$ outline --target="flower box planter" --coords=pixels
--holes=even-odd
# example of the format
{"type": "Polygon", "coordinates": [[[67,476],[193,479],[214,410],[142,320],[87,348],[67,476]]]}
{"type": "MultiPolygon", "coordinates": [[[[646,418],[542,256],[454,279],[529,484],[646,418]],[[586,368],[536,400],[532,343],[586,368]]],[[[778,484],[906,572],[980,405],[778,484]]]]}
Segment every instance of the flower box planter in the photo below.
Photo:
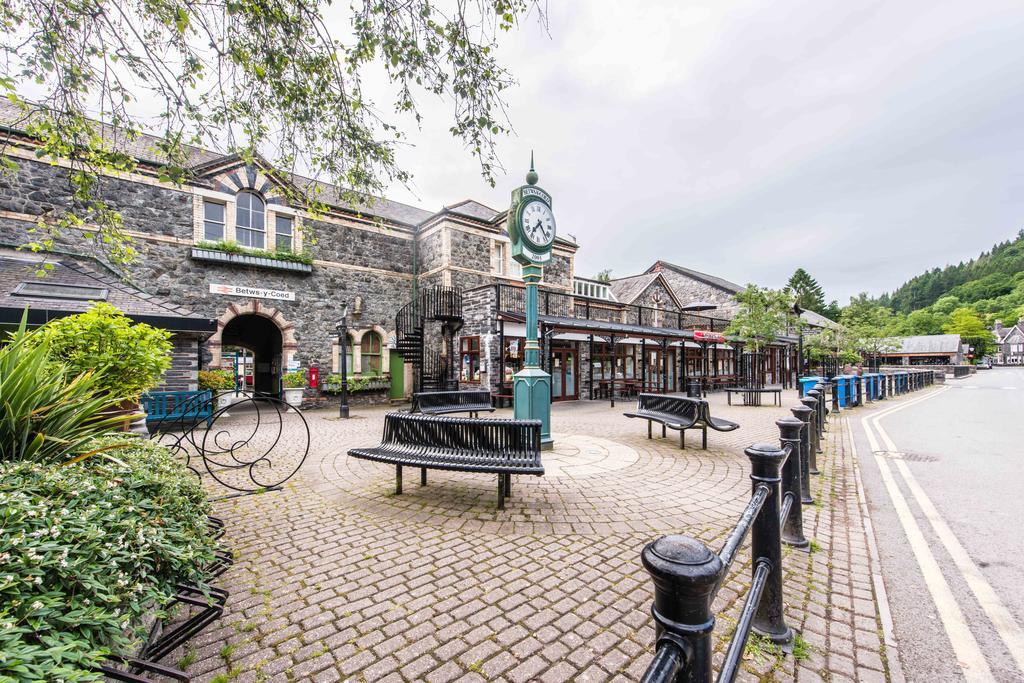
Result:
{"type": "Polygon", "coordinates": [[[296,388],[284,388],[283,390],[285,402],[289,405],[294,407],[298,407],[302,405],[304,392],[304,388],[300,387],[296,388]]]}
{"type": "Polygon", "coordinates": [[[290,261],[263,257],[240,253],[233,253],[198,247],[192,247],[191,252],[191,259],[201,261],[219,263],[225,263],[301,273],[312,273],[312,265],[295,261],[290,261]]]}

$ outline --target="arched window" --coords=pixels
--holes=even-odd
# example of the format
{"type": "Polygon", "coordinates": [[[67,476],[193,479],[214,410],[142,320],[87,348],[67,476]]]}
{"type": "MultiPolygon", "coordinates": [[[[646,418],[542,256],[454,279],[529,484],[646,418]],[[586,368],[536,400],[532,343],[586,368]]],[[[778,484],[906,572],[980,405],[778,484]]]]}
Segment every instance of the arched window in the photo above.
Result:
{"type": "Polygon", "coordinates": [[[236,200],[236,241],[240,246],[258,249],[265,249],[265,203],[257,194],[247,191],[237,193],[236,200]]]}
{"type": "Polygon", "coordinates": [[[367,331],[362,337],[360,346],[361,354],[361,372],[365,375],[377,375],[381,374],[381,354],[382,342],[381,337],[376,331],[367,331]]]}

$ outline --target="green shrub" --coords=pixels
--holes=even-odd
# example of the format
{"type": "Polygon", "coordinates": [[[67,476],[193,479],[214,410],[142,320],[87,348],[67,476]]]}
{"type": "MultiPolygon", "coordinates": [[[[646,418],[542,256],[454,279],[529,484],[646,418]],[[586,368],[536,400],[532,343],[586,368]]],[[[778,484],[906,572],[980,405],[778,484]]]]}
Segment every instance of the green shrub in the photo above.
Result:
{"type": "Polygon", "coordinates": [[[85,443],[123,423],[124,417],[96,418],[99,412],[113,407],[120,401],[103,392],[99,375],[91,371],[72,375],[62,364],[51,361],[49,342],[37,332],[26,332],[24,323],[0,350],[0,462],[19,460],[48,463],[58,462],[66,458],[68,452],[81,450],[85,443]]]}
{"type": "Polygon", "coordinates": [[[312,266],[313,258],[308,252],[296,252],[286,249],[269,250],[244,247],[232,241],[221,240],[219,241],[202,241],[196,244],[198,248],[270,259],[301,263],[312,266]]]}
{"type": "Polygon", "coordinates": [[[306,376],[306,369],[301,369],[299,370],[287,373],[282,376],[282,383],[285,388],[303,388],[307,385],[306,376]]]}
{"type": "Polygon", "coordinates": [[[198,372],[198,385],[200,390],[231,390],[235,389],[235,376],[231,371],[225,370],[209,370],[198,372]]]}
{"type": "Polygon", "coordinates": [[[162,446],[132,437],[113,436],[97,440],[87,447],[100,450],[122,442],[129,444],[83,463],[52,467],[28,462],[0,463],[0,681],[15,680],[87,681],[101,678],[90,670],[109,652],[132,654],[146,631],[142,617],[166,605],[174,592],[174,583],[202,583],[201,568],[211,563],[216,546],[206,530],[208,503],[197,479],[162,446]]]}
{"type": "Polygon", "coordinates": [[[51,321],[32,335],[48,344],[51,358],[64,364],[71,373],[80,374],[95,370],[100,389],[124,400],[137,401],[143,392],[157,386],[163,374],[171,365],[170,332],[141,323],[134,323],[117,308],[107,303],[96,303],[88,312],[51,321]]]}

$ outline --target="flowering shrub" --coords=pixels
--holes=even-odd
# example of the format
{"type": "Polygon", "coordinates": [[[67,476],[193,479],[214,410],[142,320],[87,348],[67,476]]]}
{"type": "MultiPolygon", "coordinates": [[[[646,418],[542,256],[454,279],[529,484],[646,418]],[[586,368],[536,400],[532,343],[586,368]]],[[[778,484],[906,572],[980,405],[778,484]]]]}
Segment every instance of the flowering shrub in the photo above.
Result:
{"type": "Polygon", "coordinates": [[[282,383],[285,388],[301,388],[305,387],[307,383],[306,374],[307,373],[306,369],[302,369],[287,373],[282,376],[282,383]]]}
{"type": "Polygon", "coordinates": [[[126,444],[79,463],[51,467],[29,462],[0,462],[0,680],[101,680],[91,669],[109,652],[131,654],[144,634],[143,616],[160,609],[173,596],[175,583],[202,584],[202,568],[212,561],[216,545],[206,530],[208,503],[197,479],[159,445],[131,437],[107,435],[89,444],[89,449],[100,449],[121,443],[126,444]]]}

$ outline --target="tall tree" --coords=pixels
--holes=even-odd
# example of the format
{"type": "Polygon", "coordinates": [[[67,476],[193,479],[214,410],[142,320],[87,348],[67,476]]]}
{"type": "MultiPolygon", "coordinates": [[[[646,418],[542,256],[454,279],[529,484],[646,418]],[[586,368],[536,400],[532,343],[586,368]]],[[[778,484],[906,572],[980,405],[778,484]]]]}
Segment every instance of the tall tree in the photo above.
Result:
{"type": "Polygon", "coordinates": [[[960,335],[962,342],[966,343],[973,347],[975,360],[994,351],[994,342],[992,334],[987,328],[979,316],[971,309],[967,307],[962,307],[955,310],[950,316],[950,320],[945,329],[946,333],[960,335]]]}
{"type": "Polygon", "coordinates": [[[793,293],[796,303],[803,309],[813,311],[822,315],[826,315],[827,306],[823,288],[804,268],[800,267],[795,270],[787,284],[788,289],[793,293]]]}
{"type": "Polygon", "coordinates": [[[800,324],[793,312],[793,297],[788,291],[763,288],[751,284],[734,296],[739,306],[725,333],[738,337],[754,352],[760,352],[775,340],[778,334],[800,324]]]}
{"type": "MultiPolygon", "coordinates": [[[[251,161],[258,153],[282,173],[298,172],[345,187],[345,199],[360,206],[393,181],[404,182],[410,177],[395,160],[401,120],[420,121],[418,98],[422,95],[446,98],[455,112],[450,130],[479,161],[484,178],[493,184],[496,169],[495,138],[508,130],[501,93],[513,83],[512,75],[495,59],[498,36],[512,29],[531,11],[545,21],[536,0],[468,0],[443,11],[429,0],[355,0],[337,5],[328,0],[273,0],[266,2],[163,0],[3,0],[0,6],[0,92],[22,109],[20,125],[41,142],[41,157],[70,160],[75,209],[44,221],[50,231],[94,227],[113,261],[129,261],[136,255],[106,192],[109,174],[134,170],[137,161],[129,150],[147,126],[136,106],[141,101],[160,110],[159,140],[154,151],[167,163],[160,180],[181,183],[189,174],[189,145],[225,149],[251,161]],[[363,90],[363,78],[368,71],[383,72],[393,85],[393,115],[389,116],[363,90]],[[30,88],[43,94],[30,104],[18,94],[30,88]]],[[[315,190],[301,198],[316,204],[315,190]]],[[[45,233],[36,247],[48,245],[45,233]]]]}

